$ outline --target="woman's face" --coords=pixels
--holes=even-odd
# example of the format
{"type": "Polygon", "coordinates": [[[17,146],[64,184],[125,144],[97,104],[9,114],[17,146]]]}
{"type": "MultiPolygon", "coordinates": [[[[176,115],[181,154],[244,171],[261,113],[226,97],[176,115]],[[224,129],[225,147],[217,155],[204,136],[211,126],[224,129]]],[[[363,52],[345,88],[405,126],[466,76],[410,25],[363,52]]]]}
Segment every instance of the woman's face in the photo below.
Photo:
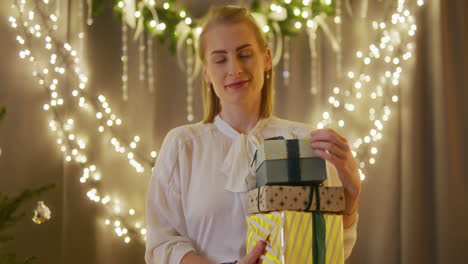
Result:
{"type": "Polygon", "coordinates": [[[203,72],[205,81],[212,84],[215,92],[219,98],[223,107],[228,104],[247,105],[254,103],[260,104],[261,92],[264,82],[264,73],[271,68],[271,55],[268,49],[264,50],[260,46],[253,30],[249,24],[245,23],[237,24],[225,24],[213,26],[204,35],[204,42],[205,46],[204,55],[203,72]]]}

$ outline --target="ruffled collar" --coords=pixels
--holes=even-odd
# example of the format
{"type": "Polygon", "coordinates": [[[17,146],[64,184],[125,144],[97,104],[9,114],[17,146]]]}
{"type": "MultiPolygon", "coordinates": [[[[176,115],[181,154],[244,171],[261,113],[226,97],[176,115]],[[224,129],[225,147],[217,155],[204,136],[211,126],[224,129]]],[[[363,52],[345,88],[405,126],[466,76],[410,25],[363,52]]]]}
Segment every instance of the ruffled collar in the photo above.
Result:
{"type": "Polygon", "coordinates": [[[250,166],[255,150],[260,146],[262,139],[260,133],[271,118],[260,119],[251,131],[246,135],[238,132],[218,115],[214,118],[214,125],[225,135],[233,139],[233,142],[223,162],[221,169],[226,178],[225,190],[233,192],[246,192],[255,186],[255,176],[251,173],[250,166]]]}

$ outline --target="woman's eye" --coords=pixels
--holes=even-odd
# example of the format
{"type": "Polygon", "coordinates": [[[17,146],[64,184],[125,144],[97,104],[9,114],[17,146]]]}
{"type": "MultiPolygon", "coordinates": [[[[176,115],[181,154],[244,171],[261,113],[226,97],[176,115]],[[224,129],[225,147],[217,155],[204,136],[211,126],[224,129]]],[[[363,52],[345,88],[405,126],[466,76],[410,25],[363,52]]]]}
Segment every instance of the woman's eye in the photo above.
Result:
{"type": "Polygon", "coordinates": [[[226,60],[226,58],[224,57],[220,58],[217,58],[214,60],[216,64],[224,63],[226,60]]]}
{"type": "Polygon", "coordinates": [[[240,57],[246,58],[244,57],[249,57],[253,54],[249,51],[244,51],[240,53],[240,57]]]}

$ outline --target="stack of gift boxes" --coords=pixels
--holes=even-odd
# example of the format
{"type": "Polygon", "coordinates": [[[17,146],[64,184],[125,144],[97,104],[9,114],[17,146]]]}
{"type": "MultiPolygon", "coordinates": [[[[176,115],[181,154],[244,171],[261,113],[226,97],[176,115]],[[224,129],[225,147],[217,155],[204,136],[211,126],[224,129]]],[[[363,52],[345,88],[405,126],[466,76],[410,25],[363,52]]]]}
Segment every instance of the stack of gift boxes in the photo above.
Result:
{"type": "Polygon", "coordinates": [[[248,203],[249,214],[247,218],[248,231],[247,238],[247,252],[250,252],[260,239],[267,242],[266,252],[262,257],[262,263],[289,264],[305,263],[322,264],[344,264],[342,213],[345,207],[343,187],[324,187],[323,183],[327,177],[326,165],[324,160],[316,156],[307,139],[301,140],[285,140],[281,138],[273,138],[264,141],[255,154],[252,164],[252,170],[256,176],[256,187],[248,192],[248,203]]]}

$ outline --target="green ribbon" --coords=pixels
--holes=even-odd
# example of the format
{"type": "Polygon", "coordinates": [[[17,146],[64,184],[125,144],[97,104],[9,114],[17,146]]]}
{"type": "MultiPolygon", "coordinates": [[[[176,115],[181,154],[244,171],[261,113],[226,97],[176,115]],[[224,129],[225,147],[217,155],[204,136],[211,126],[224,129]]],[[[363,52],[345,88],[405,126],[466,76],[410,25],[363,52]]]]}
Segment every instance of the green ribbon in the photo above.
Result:
{"type": "Polygon", "coordinates": [[[326,247],[325,243],[326,231],[326,224],[325,219],[323,214],[318,212],[312,212],[313,230],[312,244],[313,250],[313,264],[325,264],[326,256],[326,247]]]}
{"type": "Polygon", "coordinates": [[[319,190],[319,185],[315,184],[312,184],[308,187],[310,188],[309,197],[309,202],[307,206],[308,210],[314,210],[314,208],[311,208],[314,193],[316,198],[316,206],[315,211],[312,212],[312,223],[313,233],[312,240],[313,260],[313,264],[325,264],[326,254],[326,247],[325,243],[326,233],[326,224],[324,216],[320,211],[319,213],[321,201],[319,190]]]}
{"type": "Polygon", "coordinates": [[[316,201],[316,206],[315,210],[318,211],[320,211],[321,202],[319,190],[319,185],[317,184],[312,184],[310,185],[309,186],[309,191],[308,202],[306,206],[305,211],[313,211],[314,209],[310,207],[312,207],[312,203],[314,195],[315,193],[316,201]]]}
{"type": "MultiPolygon", "coordinates": [[[[301,183],[301,167],[300,158],[299,141],[296,139],[289,139],[291,140],[286,140],[285,145],[286,143],[287,159],[288,183],[286,184],[296,185],[301,183]]],[[[284,136],[275,136],[277,137],[272,137],[265,139],[265,141],[270,140],[285,140],[284,136]]],[[[257,158],[257,151],[255,151],[251,166],[253,165],[257,158]]]]}
{"type": "Polygon", "coordinates": [[[300,157],[299,142],[296,138],[295,140],[288,140],[286,141],[287,153],[287,164],[288,176],[288,180],[290,184],[297,184],[301,182],[301,170],[300,157]]]}
{"type": "MultiPolygon", "coordinates": [[[[284,140],[284,137],[282,136],[275,136],[277,137],[272,137],[265,139],[264,140],[264,141],[271,140],[284,140]]],[[[255,150],[253,158],[250,166],[252,167],[256,161],[257,159],[257,154],[258,150],[259,149],[255,150]]]]}

